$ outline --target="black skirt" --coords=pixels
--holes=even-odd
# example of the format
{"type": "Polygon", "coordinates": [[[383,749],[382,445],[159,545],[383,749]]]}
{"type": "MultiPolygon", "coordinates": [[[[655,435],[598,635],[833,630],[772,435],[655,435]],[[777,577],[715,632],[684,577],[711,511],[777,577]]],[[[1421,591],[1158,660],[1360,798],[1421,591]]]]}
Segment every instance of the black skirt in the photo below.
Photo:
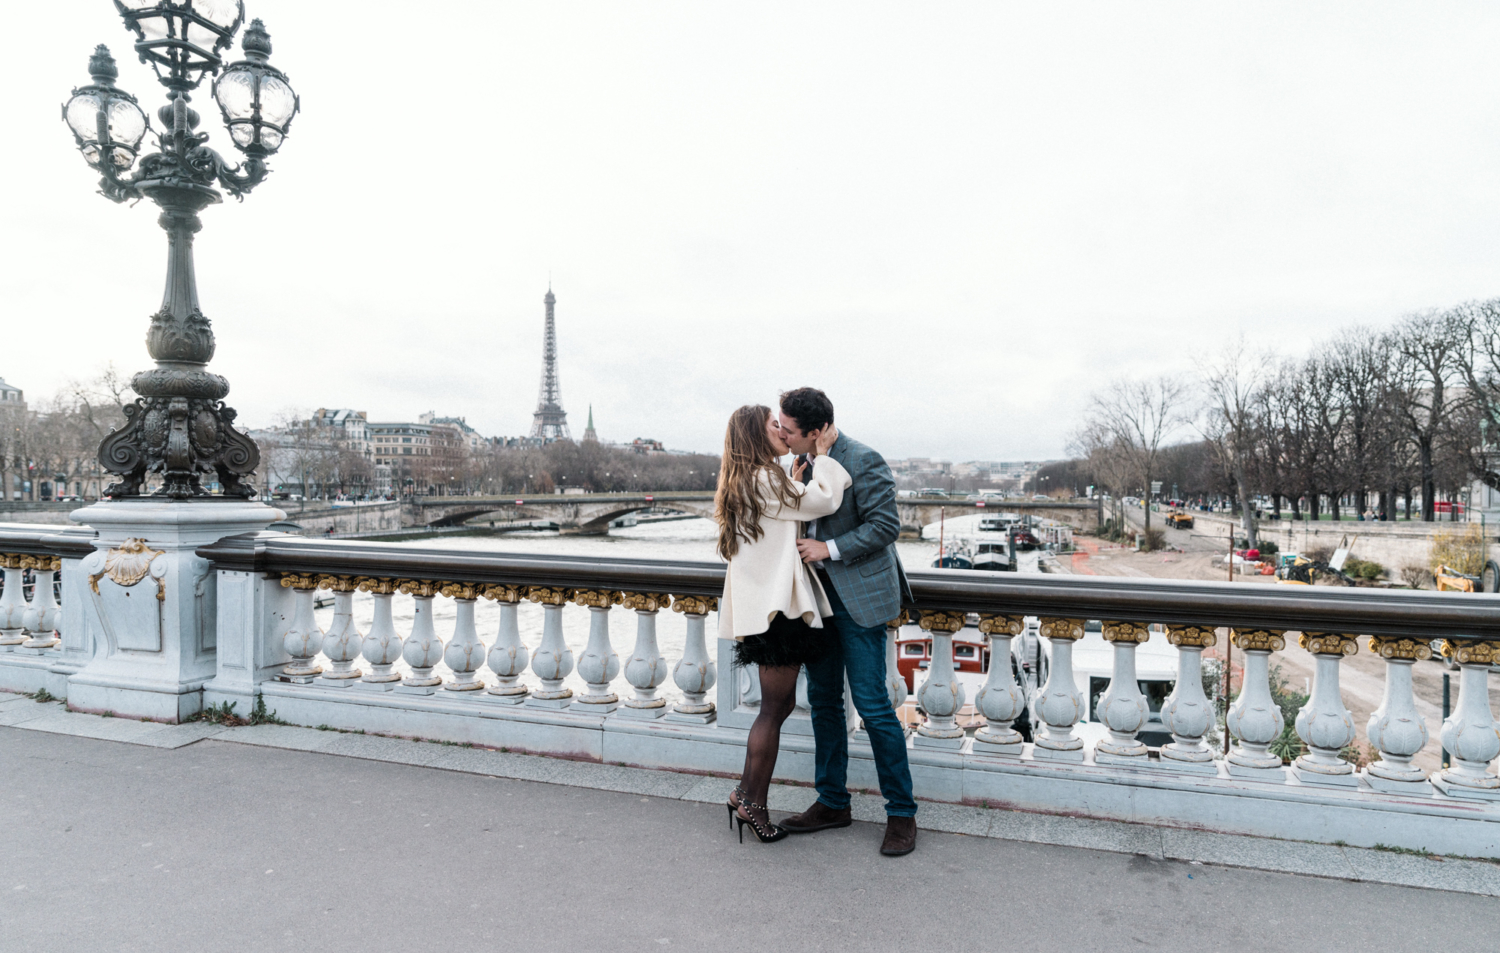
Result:
{"type": "Polygon", "coordinates": [[[735,642],[734,650],[736,663],[742,666],[753,664],[760,666],[798,666],[822,660],[831,651],[835,634],[827,618],[821,628],[812,627],[800,618],[789,619],[779,612],[774,615],[766,632],[748,636],[735,642]]]}

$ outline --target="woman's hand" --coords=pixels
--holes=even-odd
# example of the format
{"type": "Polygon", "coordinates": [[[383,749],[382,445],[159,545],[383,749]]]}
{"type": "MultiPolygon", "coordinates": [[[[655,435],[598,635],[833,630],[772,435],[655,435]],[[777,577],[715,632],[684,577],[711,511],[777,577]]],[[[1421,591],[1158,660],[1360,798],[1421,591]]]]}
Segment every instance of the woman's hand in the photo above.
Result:
{"type": "Polygon", "coordinates": [[[799,456],[794,458],[794,461],[791,474],[793,480],[799,483],[803,481],[803,476],[807,468],[807,461],[805,457],[799,456]]]}
{"type": "Polygon", "coordinates": [[[838,432],[835,426],[831,423],[821,430],[815,442],[815,451],[817,455],[827,455],[829,451],[838,438],[838,432]]]}

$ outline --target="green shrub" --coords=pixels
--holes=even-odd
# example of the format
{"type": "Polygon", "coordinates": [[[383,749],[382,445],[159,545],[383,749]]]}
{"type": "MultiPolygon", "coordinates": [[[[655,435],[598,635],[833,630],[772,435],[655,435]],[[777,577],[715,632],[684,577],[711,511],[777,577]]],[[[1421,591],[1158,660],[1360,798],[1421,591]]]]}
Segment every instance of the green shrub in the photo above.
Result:
{"type": "Polygon", "coordinates": [[[1276,556],[1279,552],[1279,547],[1277,543],[1272,540],[1261,540],[1257,546],[1262,556],[1276,556]]]}

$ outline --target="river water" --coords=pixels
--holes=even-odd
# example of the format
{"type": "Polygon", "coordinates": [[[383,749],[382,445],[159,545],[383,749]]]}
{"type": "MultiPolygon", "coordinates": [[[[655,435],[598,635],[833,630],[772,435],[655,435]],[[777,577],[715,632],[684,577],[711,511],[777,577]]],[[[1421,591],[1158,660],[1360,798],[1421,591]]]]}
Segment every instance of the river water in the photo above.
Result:
{"type": "MultiPolygon", "coordinates": [[[[492,537],[451,537],[414,541],[409,545],[475,551],[569,555],[622,559],[660,559],[715,562],[716,525],[708,519],[691,519],[646,524],[611,530],[608,536],[561,536],[554,531],[514,532],[492,537]]],[[[658,649],[667,658],[669,670],[682,657],[687,623],[682,614],[667,610],[656,614],[658,649]]],[[[637,613],[618,608],[609,613],[611,642],[622,663],[629,658],[636,639],[637,613]]],[[[926,539],[897,542],[898,553],[907,569],[929,568],[938,553],[937,527],[929,527],[926,539]]],[[[583,607],[569,606],[563,610],[563,636],[577,658],[588,641],[589,614],[583,607]]],[[[542,639],[543,607],[524,601],[517,610],[522,641],[534,652],[542,639]]],[[[489,645],[497,633],[500,611],[496,603],[482,599],[475,605],[476,626],[482,641],[489,645]]],[[[452,635],[455,616],[455,601],[440,596],[434,600],[434,621],[439,634],[446,642],[452,635]]],[[[399,594],[393,596],[393,617],[397,631],[405,636],[413,619],[414,598],[399,594]]],[[[357,592],[353,598],[353,615],[360,632],[368,631],[373,617],[373,596],[357,592]]],[[[972,535],[977,527],[978,516],[949,519],[946,529],[948,539],[972,535]]],[[[716,658],[716,618],[710,616],[708,628],[710,658],[716,658]]],[[[332,622],[332,606],[316,610],[317,623],[326,630],[332,622]]],[[[1036,553],[1019,554],[1021,571],[1036,571],[1036,553]]],[[[611,689],[623,698],[631,695],[631,688],[621,675],[611,689]]],[[[585,685],[575,672],[569,676],[565,684],[580,694],[585,685]]],[[[669,676],[661,692],[670,699],[680,698],[669,676]]],[[[521,681],[536,688],[536,679],[528,672],[521,681]]],[[[447,675],[446,667],[439,665],[437,673],[447,675]]]]}

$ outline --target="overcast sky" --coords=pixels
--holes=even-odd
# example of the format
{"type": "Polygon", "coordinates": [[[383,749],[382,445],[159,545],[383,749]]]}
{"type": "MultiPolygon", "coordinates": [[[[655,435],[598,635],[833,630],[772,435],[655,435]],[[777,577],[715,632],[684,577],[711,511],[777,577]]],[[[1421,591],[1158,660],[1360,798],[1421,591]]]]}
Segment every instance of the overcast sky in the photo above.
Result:
{"type": "MultiPolygon", "coordinates": [[[[556,292],[563,401],[579,436],[590,404],[605,440],[652,436],[675,448],[717,451],[729,411],[801,384],[824,387],[844,429],[889,455],[1011,460],[1061,456],[1089,390],[1112,375],[1182,371],[1242,332],[1253,343],[1296,354],[1349,323],[1386,324],[1408,311],[1500,292],[1500,6],[1480,4],[647,3],[246,1],[248,16],[263,18],[304,106],[268,181],[247,199],[207,209],[197,244],[200,297],[219,338],[213,369],[229,377],[242,424],[260,426],[288,408],[351,406],[377,419],[411,419],[424,410],[465,417],[484,434],[524,434],[536,402],[547,278],[556,292]]],[[[120,59],[120,84],[154,109],[163,95],[107,0],[7,4],[9,43],[0,66],[8,97],[0,171],[7,191],[0,263],[0,375],[36,400],[112,362],[129,373],[150,366],[142,338],[161,297],[166,244],[150,202],[130,209],[102,200],[58,113],[99,41],[120,59]]],[[[236,158],[205,85],[194,100],[215,147],[236,158]]]]}

